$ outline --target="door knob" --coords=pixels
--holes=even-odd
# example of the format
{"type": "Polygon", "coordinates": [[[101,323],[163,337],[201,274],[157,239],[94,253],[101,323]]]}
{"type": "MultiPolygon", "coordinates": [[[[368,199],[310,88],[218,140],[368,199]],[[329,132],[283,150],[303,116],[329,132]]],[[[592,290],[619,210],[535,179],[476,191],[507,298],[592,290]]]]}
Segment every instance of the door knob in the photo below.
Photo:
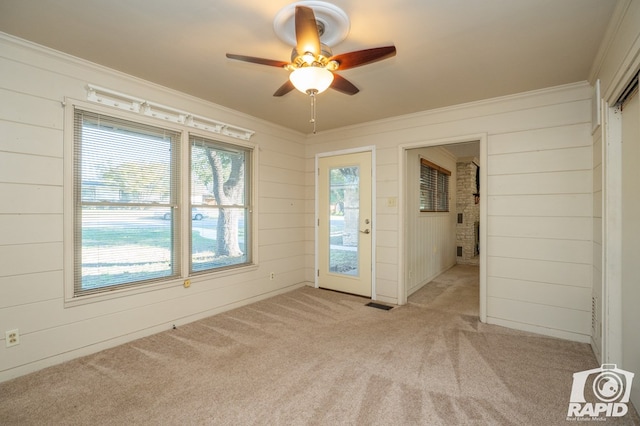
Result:
{"type": "Polygon", "coordinates": [[[370,230],[368,229],[364,229],[366,230],[360,230],[361,233],[368,234],[370,233],[370,230]]]}

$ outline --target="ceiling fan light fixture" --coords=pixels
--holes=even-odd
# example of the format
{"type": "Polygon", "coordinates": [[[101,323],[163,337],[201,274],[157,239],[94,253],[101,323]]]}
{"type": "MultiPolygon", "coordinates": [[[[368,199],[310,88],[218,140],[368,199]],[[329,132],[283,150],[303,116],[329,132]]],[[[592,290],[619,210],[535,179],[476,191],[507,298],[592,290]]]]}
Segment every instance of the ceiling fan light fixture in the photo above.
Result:
{"type": "Polygon", "coordinates": [[[315,55],[309,52],[306,52],[302,57],[302,58],[306,64],[307,63],[308,65],[312,65],[315,61],[316,60],[315,55]]]}
{"type": "Polygon", "coordinates": [[[280,97],[295,89],[308,95],[311,102],[311,121],[314,135],[316,131],[316,95],[330,88],[348,95],[355,95],[360,90],[346,79],[333,71],[352,68],[382,60],[395,55],[396,50],[394,45],[360,50],[337,55],[333,55],[330,46],[337,40],[343,40],[348,30],[348,18],[341,9],[322,1],[301,1],[285,7],[278,14],[274,23],[274,28],[280,37],[285,26],[289,28],[288,33],[293,33],[295,37],[292,41],[291,63],[262,58],[227,53],[227,58],[282,68],[290,72],[288,80],[272,96],[280,97]],[[327,30],[331,30],[330,20],[325,19],[321,11],[331,10],[346,32],[336,39],[329,40],[321,38],[327,35],[327,30]]]}
{"type": "Polygon", "coordinates": [[[328,69],[321,67],[310,66],[296,69],[289,74],[289,79],[296,89],[303,93],[308,94],[314,93],[315,94],[321,93],[331,86],[334,76],[328,69]]]}

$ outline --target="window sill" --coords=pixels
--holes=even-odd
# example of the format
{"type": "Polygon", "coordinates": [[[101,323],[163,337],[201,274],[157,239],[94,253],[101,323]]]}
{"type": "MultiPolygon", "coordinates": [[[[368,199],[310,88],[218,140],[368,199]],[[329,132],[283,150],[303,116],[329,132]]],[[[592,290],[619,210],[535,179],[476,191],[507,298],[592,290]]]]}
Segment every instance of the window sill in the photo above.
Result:
{"type": "Polygon", "coordinates": [[[64,304],[65,309],[89,304],[109,301],[120,298],[128,297],[132,297],[140,294],[159,291],[177,287],[183,287],[185,280],[190,280],[191,284],[212,280],[229,276],[252,272],[258,269],[258,264],[252,264],[241,267],[225,269],[221,271],[201,273],[194,274],[183,278],[178,278],[146,284],[138,286],[112,290],[88,295],[66,298],[64,304]]]}

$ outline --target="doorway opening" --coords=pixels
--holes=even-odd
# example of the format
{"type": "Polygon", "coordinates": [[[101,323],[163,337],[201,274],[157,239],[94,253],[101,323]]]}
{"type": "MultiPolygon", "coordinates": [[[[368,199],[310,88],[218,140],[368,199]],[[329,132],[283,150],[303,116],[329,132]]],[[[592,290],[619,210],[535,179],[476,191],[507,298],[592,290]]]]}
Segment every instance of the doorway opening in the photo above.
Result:
{"type": "Polygon", "coordinates": [[[466,271],[472,271],[478,284],[478,310],[481,321],[486,321],[485,254],[483,248],[485,244],[486,202],[486,181],[486,134],[473,137],[441,141],[432,141],[400,147],[402,162],[400,174],[401,188],[400,218],[402,233],[400,248],[399,283],[399,293],[402,303],[406,303],[408,297],[446,272],[459,265],[466,271]]]}

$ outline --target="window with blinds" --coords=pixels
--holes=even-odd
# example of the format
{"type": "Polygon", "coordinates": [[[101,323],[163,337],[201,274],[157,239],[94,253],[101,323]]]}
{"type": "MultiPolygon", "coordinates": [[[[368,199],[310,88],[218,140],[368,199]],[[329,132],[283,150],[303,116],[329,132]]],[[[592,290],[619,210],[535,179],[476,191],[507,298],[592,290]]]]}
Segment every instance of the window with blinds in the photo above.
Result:
{"type": "Polygon", "coordinates": [[[114,117],[73,105],[73,283],[69,282],[75,297],[179,279],[192,275],[252,265],[252,203],[251,183],[253,146],[222,142],[190,134],[188,129],[175,125],[173,129],[114,117]],[[189,156],[181,169],[180,152],[189,156]],[[190,234],[181,236],[181,230],[190,234]]]}
{"type": "Polygon", "coordinates": [[[207,139],[190,136],[191,152],[191,183],[190,188],[192,215],[191,228],[191,261],[190,272],[194,273],[210,271],[216,269],[237,267],[251,262],[250,243],[250,191],[251,187],[250,170],[251,149],[207,139]]]}
{"type": "Polygon", "coordinates": [[[179,249],[180,239],[178,222],[175,217],[179,198],[179,143],[182,135],[178,132],[76,109],[74,114],[74,252],[74,296],[77,296],[147,283],[179,275],[179,249]]]}
{"type": "Polygon", "coordinates": [[[420,212],[449,212],[449,180],[451,172],[421,157],[420,162],[420,212]]]}

